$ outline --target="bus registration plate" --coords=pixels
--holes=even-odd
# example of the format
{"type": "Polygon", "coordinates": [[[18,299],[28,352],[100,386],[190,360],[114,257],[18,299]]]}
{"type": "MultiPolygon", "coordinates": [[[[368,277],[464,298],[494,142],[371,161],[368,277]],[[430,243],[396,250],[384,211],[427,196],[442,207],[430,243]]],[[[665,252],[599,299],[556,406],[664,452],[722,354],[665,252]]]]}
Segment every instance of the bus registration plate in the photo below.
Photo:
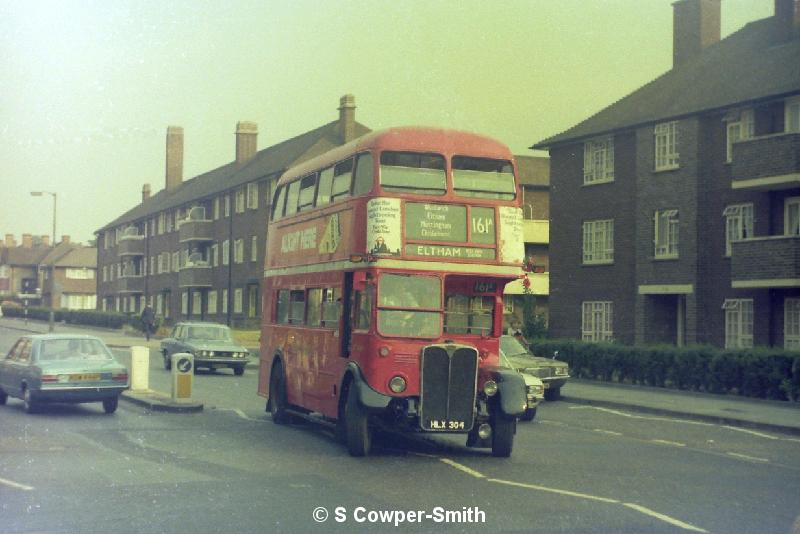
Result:
{"type": "Polygon", "coordinates": [[[433,431],[451,431],[466,430],[467,426],[464,421],[443,420],[435,419],[430,419],[425,422],[427,423],[425,429],[433,431]]]}

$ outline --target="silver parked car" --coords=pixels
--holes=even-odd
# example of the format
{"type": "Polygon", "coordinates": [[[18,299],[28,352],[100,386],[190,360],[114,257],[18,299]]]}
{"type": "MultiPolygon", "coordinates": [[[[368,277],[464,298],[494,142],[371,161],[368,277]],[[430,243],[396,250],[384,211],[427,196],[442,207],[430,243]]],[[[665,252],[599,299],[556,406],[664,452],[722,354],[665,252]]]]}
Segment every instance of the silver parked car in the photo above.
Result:
{"type": "MultiPolygon", "coordinates": [[[[530,421],[534,419],[539,405],[543,399],[545,389],[542,380],[535,376],[527,373],[520,373],[525,381],[526,391],[526,398],[527,406],[525,412],[518,418],[522,421],[530,421]]],[[[501,366],[516,370],[514,366],[505,356],[501,350],[500,355],[501,366]]]]}
{"type": "Polygon", "coordinates": [[[226,367],[231,367],[236,375],[242,375],[249,358],[249,352],[246,348],[236,344],[233,338],[229,327],[222,324],[206,322],[181,322],[176,324],[169,338],[161,340],[161,351],[164,361],[164,368],[168,371],[171,367],[171,356],[176,353],[187,352],[194,356],[194,365],[195,369],[202,367],[213,370],[217,368],[226,367]]]}
{"type": "Polygon", "coordinates": [[[116,411],[120,394],[128,387],[129,378],[127,368],[117,361],[101,339],[93,336],[62,334],[43,334],[20,337],[0,363],[0,405],[6,404],[8,396],[22,398],[26,412],[35,412],[41,404],[50,402],[75,403],[102,402],[104,410],[108,415],[116,411]]]}
{"type": "Polygon", "coordinates": [[[509,335],[502,335],[500,342],[500,352],[507,357],[512,367],[522,373],[532,375],[541,379],[545,386],[544,396],[547,401],[557,400],[560,396],[561,387],[569,380],[569,365],[565,362],[533,355],[528,348],[513,336],[509,335]]]}

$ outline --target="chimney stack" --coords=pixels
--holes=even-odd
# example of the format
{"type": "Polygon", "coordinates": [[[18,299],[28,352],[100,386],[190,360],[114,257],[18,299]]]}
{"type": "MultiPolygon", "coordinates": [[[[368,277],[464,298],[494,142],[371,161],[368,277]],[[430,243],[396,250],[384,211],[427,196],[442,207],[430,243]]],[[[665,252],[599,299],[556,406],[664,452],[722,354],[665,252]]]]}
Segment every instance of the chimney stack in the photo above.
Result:
{"type": "Polygon", "coordinates": [[[699,56],[704,49],[720,40],[720,19],[721,13],[720,0],[679,0],[673,3],[673,69],[680,67],[699,56]]]}
{"type": "Polygon", "coordinates": [[[800,33],[800,0],[774,0],[774,37],[776,43],[783,43],[791,40],[797,37],[800,33]]]}
{"type": "Polygon", "coordinates": [[[143,203],[150,198],[151,194],[151,188],[149,183],[145,183],[142,188],[142,203],[143,203]]]}
{"type": "Polygon", "coordinates": [[[242,121],[238,121],[236,129],[236,162],[238,166],[242,166],[247,162],[254,157],[257,151],[257,140],[258,130],[256,122],[242,121]]]}
{"type": "Polygon", "coordinates": [[[166,143],[166,181],[165,188],[167,192],[171,192],[178,188],[182,183],[183,167],[183,159],[184,143],[183,128],[178,126],[170,126],[167,128],[166,143]]]}
{"type": "Polygon", "coordinates": [[[69,244],[71,241],[71,239],[69,235],[62,235],[61,238],[61,243],[64,244],[69,244]]]}
{"type": "Polygon", "coordinates": [[[5,246],[9,248],[17,247],[16,246],[15,238],[13,234],[5,234],[5,246]]]}
{"type": "Polygon", "coordinates": [[[338,128],[341,141],[343,144],[355,139],[355,97],[351,94],[346,94],[340,98],[339,117],[339,123],[338,128]]]}
{"type": "Polygon", "coordinates": [[[31,234],[23,234],[22,237],[22,247],[25,248],[32,248],[33,243],[33,239],[31,234]]]}
{"type": "Polygon", "coordinates": [[[47,247],[51,246],[50,245],[50,236],[48,235],[42,235],[41,238],[41,242],[42,246],[47,247]]]}

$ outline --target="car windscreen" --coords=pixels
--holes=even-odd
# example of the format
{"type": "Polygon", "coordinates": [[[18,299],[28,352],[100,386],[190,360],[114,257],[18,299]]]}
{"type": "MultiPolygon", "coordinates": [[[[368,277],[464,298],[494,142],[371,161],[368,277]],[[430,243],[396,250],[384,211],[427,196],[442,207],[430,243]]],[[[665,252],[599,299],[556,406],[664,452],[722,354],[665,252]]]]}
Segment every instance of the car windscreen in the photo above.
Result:
{"type": "Polygon", "coordinates": [[[211,341],[231,341],[232,339],[230,331],[227,327],[217,326],[190,326],[188,329],[188,339],[192,340],[211,341]]]}
{"type": "Polygon", "coordinates": [[[38,361],[92,360],[110,360],[114,358],[103,342],[97,339],[59,338],[61,339],[52,339],[42,340],[39,346],[37,358],[38,361]]]}
{"type": "Polygon", "coordinates": [[[530,356],[528,350],[516,339],[513,336],[505,335],[500,337],[500,348],[507,357],[512,357],[520,355],[530,356]]]}

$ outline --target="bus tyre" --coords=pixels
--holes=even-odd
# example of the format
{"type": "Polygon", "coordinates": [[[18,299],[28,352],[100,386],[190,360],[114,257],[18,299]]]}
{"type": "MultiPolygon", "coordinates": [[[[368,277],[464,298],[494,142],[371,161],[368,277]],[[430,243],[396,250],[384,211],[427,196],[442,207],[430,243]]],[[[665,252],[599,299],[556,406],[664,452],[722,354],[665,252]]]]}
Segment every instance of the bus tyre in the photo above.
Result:
{"type": "Polygon", "coordinates": [[[537,409],[538,408],[534,408],[530,409],[526,409],[526,410],[522,416],[520,417],[520,421],[532,421],[535,417],[537,409]]]}
{"type": "Polygon", "coordinates": [[[289,415],[286,410],[287,405],[285,383],[282,367],[281,363],[277,363],[273,366],[270,378],[269,400],[268,402],[273,422],[277,424],[285,424],[289,422],[289,415]]]}
{"type": "Polygon", "coordinates": [[[507,416],[501,413],[495,414],[492,436],[492,443],[491,447],[493,456],[498,457],[510,457],[512,450],[515,431],[516,418],[507,416]]]}
{"type": "Polygon", "coordinates": [[[352,384],[348,389],[347,401],[345,409],[345,422],[347,446],[350,455],[356,457],[367,456],[371,448],[371,435],[368,423],[368,414],[359,401],[355,385],[352,384]]]}

